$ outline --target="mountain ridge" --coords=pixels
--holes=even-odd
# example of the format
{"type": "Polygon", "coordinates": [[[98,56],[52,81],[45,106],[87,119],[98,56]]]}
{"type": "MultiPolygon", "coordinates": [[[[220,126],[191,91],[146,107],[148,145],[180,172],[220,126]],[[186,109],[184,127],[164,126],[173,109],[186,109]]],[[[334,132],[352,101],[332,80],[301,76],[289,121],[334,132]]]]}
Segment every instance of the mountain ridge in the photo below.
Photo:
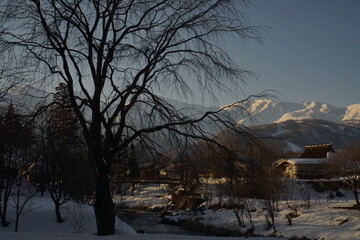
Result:
{"type": "Polygon", "coordinates": [[[286,102],[282,102],[265,99],[251,101],[251,103],[243,106],[248,112],[248,116],[243,118],[237,119],[237,124],[252,125],[258,125],[283,122],[289,120],[319,119],[337,123],[352,122],[360,122],[360,104],[353,104],[342,108],[336,107],[326,103],[315,101],[310,101],[298,103],[286,102]]]}
{"type": "Polygon", "coordinates": [[[281,144],[285,144],[284,149],[294,152],[298,152],[302,150],[305,145],[314,145],[328,143],[332,143],[335,149],[342,149],[352,144],[360,141],[360,126],[355,124],[351,125],[331,122],[329,121],[317,119],[305,119],[303,120],[289,120],[282,122],[254,126],[250,128],[252,133],[261,139],[261,138],[265,137],[269,143],[270,142],[281,144]]]}
{"type": "MultiPolygon", "coordinates": [[[[207,111],[216,111],[223,107],[239,125],[253,126],[267,124],[284,122],[288,120],[294,120],[317,119],[338,123],[345,123],[349,124],[354,123],[360,123],[360,103],[356,103],[345,107],[336,107],[326,103],[317,101],[307,101],[298,103],[288,102],[282,102],[270,99],[259,99],[251,100],[233,105],[221,106],[205,106],[198,104],[192,104],[177,100],[171,99],[165,99],[175,108],[182,111],[186,114],[192,116],[196,116],[207,111]],[[237,111],[237,109],[241,109],[243,111],[237,111]]],[[[48,98],[46,102],[52,101],[46,91],[37,89],[32,86],[20,85],[14,88],[9,90],[5,99],[7,103],[14,102],[18,102],[22,101],[23,105],[30,107],[39,103],[42,97],[48,98]]]]}
{"type": "MultiPolygon", "coordinates": [[[[233,105],[221,106],[205,106],[197,104],[193,104],[171,99],[165,99],[171,105],[188,116],[197,117],[208,111],[216,111],[222,108],[240,125],[246,125],[253,135],[281,145],[289,151],[298,152],[302,150],[304,145],[319,144],[333,142],[335,149],[341,149],[354,142],[360,142],[360,104],[354,104],[344,107],[335,107],[326,103],[315,101],[310,101],[298,103],[284,102],[275,101],[270,99],[258,99],[233,105]]],[[[27,107],[30,109],[41,102],[42,97],[50,103],[52,95],[42,90],[37,91],[34,87],[20,87],[8,92],[4,103],[7,104],[17,102],[22,108],[27,107]]],[[[222,130],[211,128],[210,122],[207,130],[209,134],[221,134],[222,130]]],[[[5,107],[0,101],[0,107],[5,107]]]]}

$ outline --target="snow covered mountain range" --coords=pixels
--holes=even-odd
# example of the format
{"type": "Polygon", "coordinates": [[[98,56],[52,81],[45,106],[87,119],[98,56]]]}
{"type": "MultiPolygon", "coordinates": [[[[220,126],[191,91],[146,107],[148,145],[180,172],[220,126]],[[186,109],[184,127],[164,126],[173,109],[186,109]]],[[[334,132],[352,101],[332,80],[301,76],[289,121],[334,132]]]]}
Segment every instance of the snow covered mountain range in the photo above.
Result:
{"type": "MultiPolygon", "coordinates": [[[[282,102],[265,99],[261,99],[243,103],[235,107],[227,107],[226,110],[238,124],[245,125],[252,131],[262,137],[268,137],[273,138],[285,143],[287,149],[293,151],[298,151],[308,144],[319,144],[332,142],[335,148],[342,148],[353,142],[360,142],[360,103],[344,107],[337,107],[324,103],[314,101],[298,103],[282,102]],[[237,111],[238,107],[245,111],[237,111]]],[[[4,108],[5,105],[11,102],[16,104],[17,107],[30,109],[41,101],[46,97],[46,102],[50,102],[52,98],[46,91],[40,90],[30,86],[26,87],[22,86],[16,88],[9,91],[4,103],[0,101],[0,107],[4,108]]],[[[207,111],[217,111],[221,106],[206,107],[206,106],[190,104],[184,102],[168,99],[168,102],[188,115],[197,116],[207,111]]],[[[214,131],[209,128],[209,131],[214,133],[218,131],[214,131]]]]}
{"type": "Polygon", "coordinates": [[[355,142],[360,142],[360,104],[354,104],[346,107],[340,108],[324,103],[314,101],[298,103],[280,102],[269,100],[256,100],[247,106],[248,116],[237,119],[237,123],[251,126],[251,131],[262,138],[266,138],[270,142],[277,142],[289,151],[298,152],[303,150],[305,145],[310,145],[328,143],[333,143],[334,149],[341,149],[355,142]]]}
{"type": "MultiPolygon", "coordinates": [[[[253,134],[270,142],[277,142],[289,151],[297,152],[302,151],[305,145],[332,143],[335,149],[341,149],[355,142],[360,142],[360,104],[354,104],[346,107],[340,108],[324,103],[314,101],[310,102],[294,103],[285,102],[283,103],[271,100],[255,100],[255,101],[244,103],[240,107],[246,110],[240,113],[234,109],[237,107],[230,107],[226,109],[239,124],[246,125],[253,134]]],[[[183,109],[186,108],[196,109],[200,112],[210,111],[219,109],[219,107],[207,107],[196,105],[189,105],[179,102],[173,101],[172,104],[183,109]]]]}
{"type": "MultiPolygon", "coordinates": [[[[283,122],[289,120],[294,120],[317,119],[338,123],[360,123],[360,103],[344,107],[336,107],[323,102],[312,101],[299,103],[283,102],[265,99],[260,99],[258,100],[251,101],[234,106],[226,108],[236,122],[248,126],[252,126],[283,122]],[[241,108],[245,111],[240,112],[235,109],[241,108]]],[[[195,105],[173,100],[169,100],[174,107],[178,109],[182,109],[188,113],[212,111],[218,110],[220,106],[207,107],[200,105],[195,105]]]]}
{"type": "MultiPolygon", "coordinates": [[[[237,106],[245,110],[242,112],[236,111],[234,106],[226,109],[232,116],[234,120],[236,120],[238,124],[243,124],[248,126],[253,125],[258,125],[283,122],[289,120],[319,119],[339,123],[360,123],[360,103],[344,107],[335,107],[326,103],[318,102],[314,101],[298,103],[285,102],[281,102],[273,100],[263,99],[259,99],[240,104],[237,106]]],[[[19,85],[8,91],[8,92],[5,98],[6,103],[16,103],[20,107],[35,105],[42,101],[45,96],[47,102],[51,101],[53,95],[52,95],[45,91],[26,85],[19,85]]],[[[175,100],[168,99],[169,103],[178,109],[182,109],[184,113],[192,115],[209,111],[219,110],[220,106],[206,107],[206,106],[190,104],[175,100]]]]}
{"type": "Polygon", "coordinates": [[[245,106],[248,112],[248,116],[246,116],[237,120],[238,124],[253,125],[258,125],[283,122],[289,120],[319,119],[338,123],[353,122],[360,122],[360,104],[354,104],[346,107],[340,108],[324,103],[314,101],[298,103],[281,102],[270,100],[256,100],[245,106]]]}

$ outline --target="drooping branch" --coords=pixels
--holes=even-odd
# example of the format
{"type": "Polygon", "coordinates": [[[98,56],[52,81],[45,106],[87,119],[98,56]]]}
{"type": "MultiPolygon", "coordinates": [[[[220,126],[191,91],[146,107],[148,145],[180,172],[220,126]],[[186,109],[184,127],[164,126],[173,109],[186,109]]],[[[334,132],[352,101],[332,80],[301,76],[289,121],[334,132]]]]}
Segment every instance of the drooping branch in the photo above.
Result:
{"type": "MultiPolygon", "coordinates": [[[[212,125],[216,130],[227,129],[249,135],[246,131],[237,125],[225,107],[203,113],[192,110],[178,110],[169,101],[159,96],[164,92],[172,91],[182,96],[194,95],[197,87],[204,94],[215,96],[217,91],[228,93],[240,90],[239,85],[252,73],[238,67],[222,48],[224,39],[230,37],[260,40],[258,28],[249,26],[245,22],[241,10],[246,4],[247,0],[168,0],[130,1],[56,0],[4,0],[0,5],[0,49],[8,49],[21,60],[19,64],[25,72],[31,72],[39,82],[55,85],[59,82],[64,82],[73,109],[80,123],[88,149],[88,160],[94,172],[94,178],[97,191],[97,199],[95,203],[99,234],[104,235],[113,234],[114,220],[111,196],[109,188],[109,172],[114,154],[124,152],[132,142],[141,142],[145,145],[158,133],[167,133],[177,139],[203,140],[220,144],[208,125],[212,125]]],[[[243,100],[227,107],[244,111],[243,100]]],[[[155,150],[160,144],[155,143],[147,145],[155,150]]]]}

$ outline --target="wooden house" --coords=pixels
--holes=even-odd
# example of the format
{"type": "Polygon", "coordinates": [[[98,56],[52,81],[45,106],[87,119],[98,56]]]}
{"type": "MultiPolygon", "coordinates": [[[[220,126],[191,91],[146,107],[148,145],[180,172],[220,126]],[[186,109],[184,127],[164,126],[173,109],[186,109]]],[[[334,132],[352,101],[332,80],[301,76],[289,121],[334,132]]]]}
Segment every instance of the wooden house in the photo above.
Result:
{"type": "Polygon", "coordinates": [[[305,146],[305,150],[296,158],[285,159],[281,159],[274,163],[273,168],[278,175],[283,177],[305,179],[315,179],[322,178],[326,177],[326,166],[329,160],[334,156],[335,152],[333,148],[331,143],[327,144],[305,146]]]}

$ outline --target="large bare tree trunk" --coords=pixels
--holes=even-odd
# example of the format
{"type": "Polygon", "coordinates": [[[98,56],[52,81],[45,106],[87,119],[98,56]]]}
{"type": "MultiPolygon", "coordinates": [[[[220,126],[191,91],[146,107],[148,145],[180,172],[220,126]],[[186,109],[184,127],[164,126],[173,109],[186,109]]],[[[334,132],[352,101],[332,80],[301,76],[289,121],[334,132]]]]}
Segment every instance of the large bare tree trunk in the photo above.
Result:
{"type": "Polygon", "coordinates": [[[98,233],[98,235],[110,235],[114,234],[115,226],[115,217],[113,203],[109,184],[109,180],[107,176],[103,177],[96,178],[96,198],[94,207],[96,218],[98,233]]]}
{"type": "Polygon", "coordinates": [[[4,192],[3,195],[4,193],[3,199],[2,199],[1,198],[2,197],[0,194],[0,201],[2,200],[3,205],[0,204],[1,209],[1,213],[0,215],[1,219],[1,223],[2,227],[6,227],[10,224],[9,223],[7,219],[7,212],[8,202],[10,195],[12,187],[13,182],[12,180],[8,178],[6,181],[4,192]]]}
{"type": "Polygon", "coordinates": [[[1,218],[1,223],[2,227],[7,227],[8,225],[7,217],[6,214],[7,212],[6,211],[2,211],[1,218]]]}
{"type": "Polygon", "coordinates": [[[115,217],[112,197],[110,187],[110,181],[109,174],[110,166],[107,165],[109,159],[105,159],[104,155],[101,149],[101,137],[95,140],[96,144],[91,148],[89,148],[88,154],[89,161],[93,164],[94,168],[94,179],[96,192],[95,199],[94,209],[96,218],[97,225],[98,235],[113,235],[115,230],[115,217]]]}

